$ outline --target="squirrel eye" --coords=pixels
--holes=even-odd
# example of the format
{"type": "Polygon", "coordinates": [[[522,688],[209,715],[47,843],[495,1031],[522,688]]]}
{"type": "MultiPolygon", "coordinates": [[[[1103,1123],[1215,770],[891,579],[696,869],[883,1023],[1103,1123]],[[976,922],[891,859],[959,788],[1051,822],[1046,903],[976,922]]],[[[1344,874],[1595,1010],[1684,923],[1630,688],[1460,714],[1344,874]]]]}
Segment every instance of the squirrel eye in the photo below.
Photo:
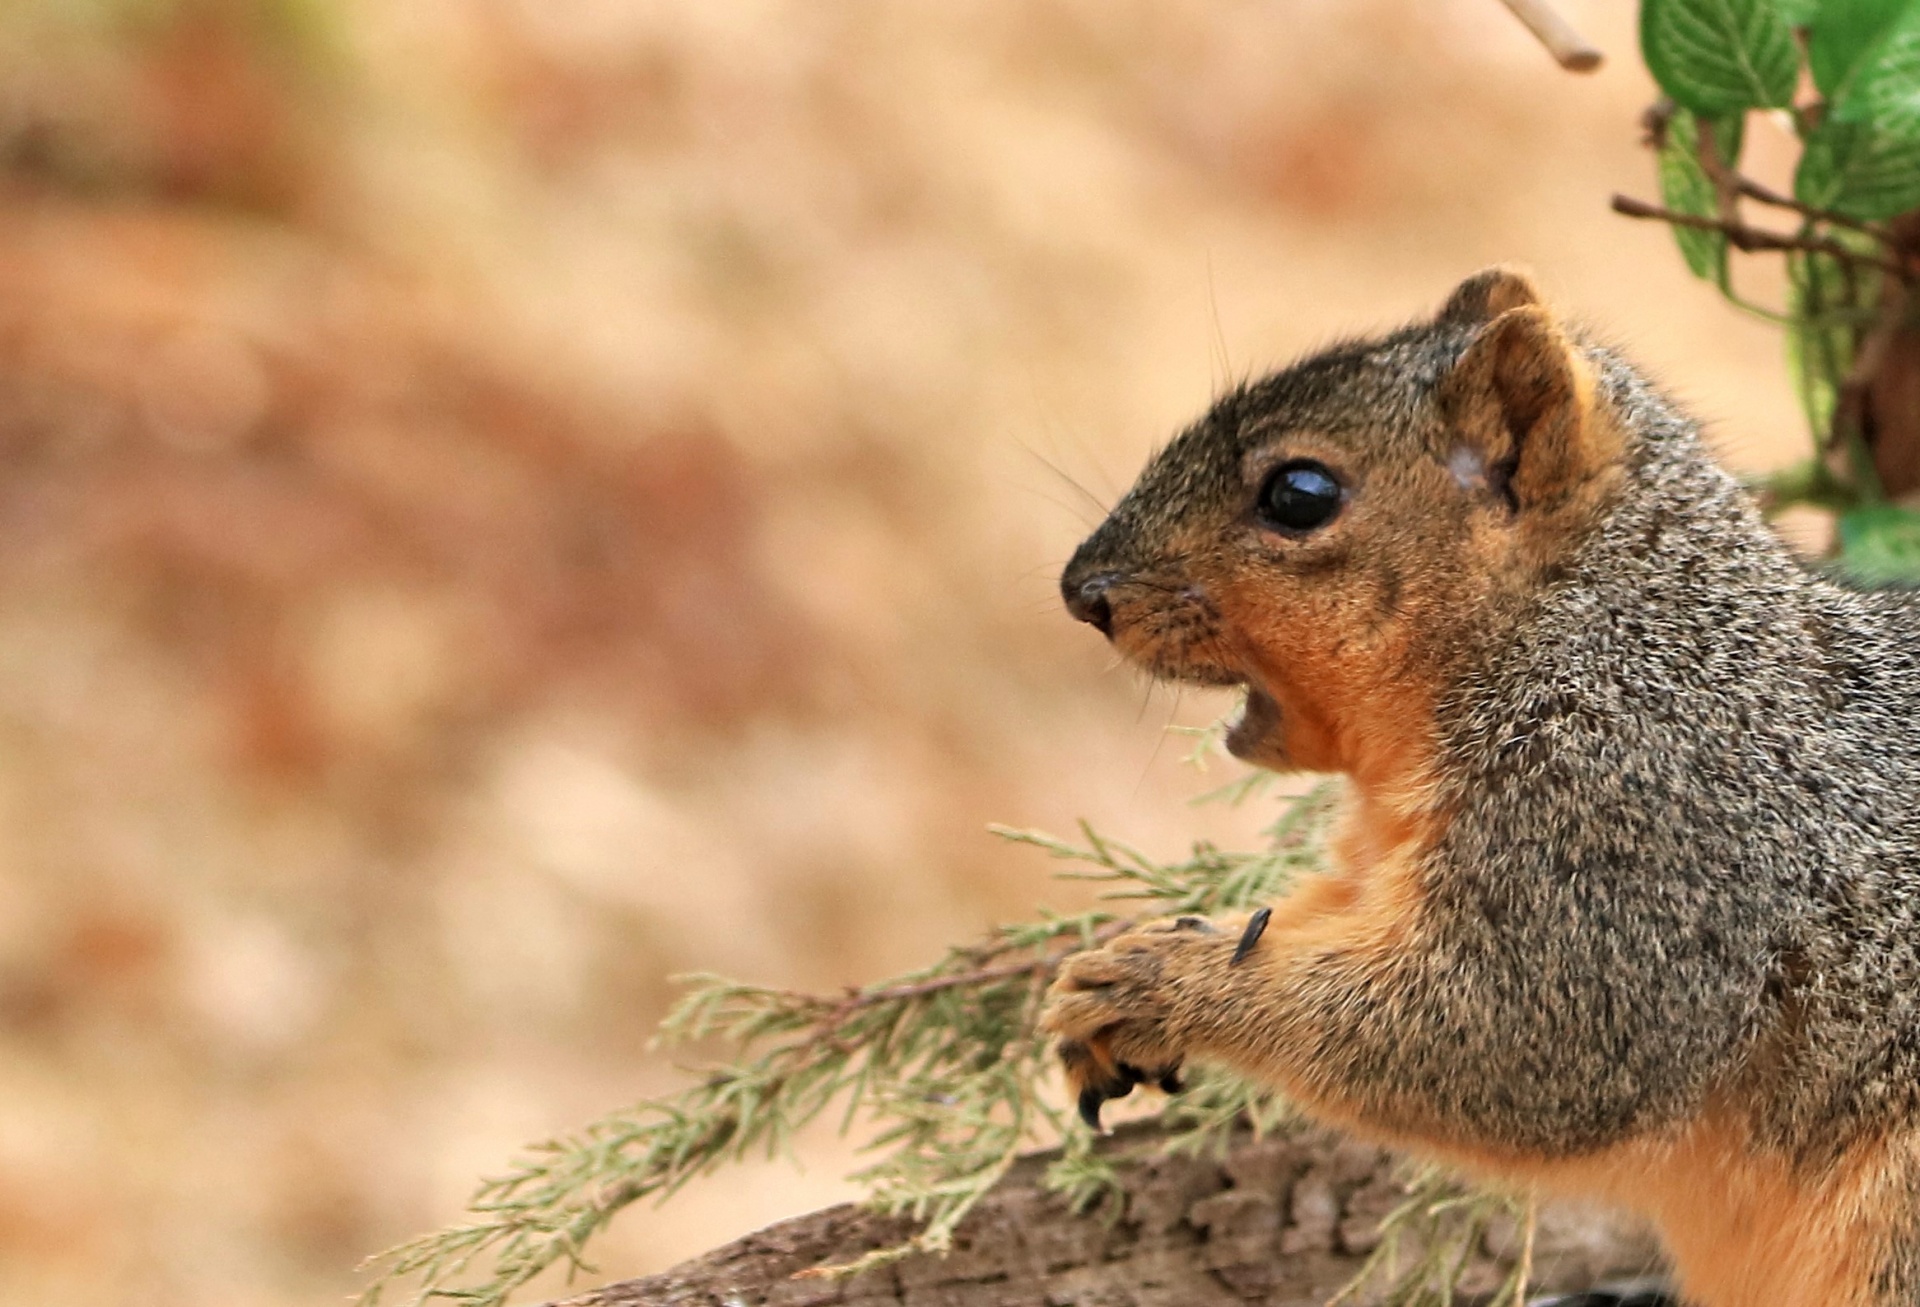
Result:
{"type": "Polygon", "coordinates": [[[1258,513],[1269,524],[1290,532],[1306,532],[1324,526],[1336,516],[1342,504],[1341,487],[1331,471],[1320,463],[1310,460],[1294,460],[1283,464],[1270,475],[1259,494],[1258,513]]]}

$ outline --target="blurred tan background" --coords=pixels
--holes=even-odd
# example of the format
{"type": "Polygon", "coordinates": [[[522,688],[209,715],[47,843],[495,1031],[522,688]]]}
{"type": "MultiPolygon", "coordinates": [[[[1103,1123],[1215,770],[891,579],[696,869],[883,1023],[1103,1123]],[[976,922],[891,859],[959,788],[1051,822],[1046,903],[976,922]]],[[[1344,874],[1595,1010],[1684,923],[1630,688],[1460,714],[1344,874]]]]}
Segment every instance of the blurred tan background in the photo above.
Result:
{"type": "MultiPolygon", "coordinates": [[[[1224,384],[1331,338],[1426,312],[1459,276],[1494,260],[1529,262],[1556,296],[1621,338],[1707,416],[1743,467],[1781,458],[1802,439],[1773,333],[1688,280],[1665,232],[1609,215],[1609,192],[1653,190],[1635,119],[1650,97],[1624,3],[1564,3],[1612,62],[1589,79],[1562,74],[1495,0],[86,0],[13,0],[0,11],[0,1301],[254,1306],[340,1301],[363,1254],[456,1217],[469,1186],[527,1142],[679,1081],[646,1041],[682,970],[830,988],[917,964],[996,921],[1077,899],[1037,857],[989,838],[989,821],[1065,829],[1081,814],[1160,853],[1202,834],[1243,841],[1263,815],[1200,812],[1169,721],[1207,722],[1224,703],[1151,690],[1058,611],[1054,574],[1099,508],[1159,442],[1224,384]]],[[[848,1147],[820,1135],[793,1166],[748,1166],[621,1221],[599,1256],[606,1277],[650,1271],[765,1221],[843,1197],[848,1147]]]]}

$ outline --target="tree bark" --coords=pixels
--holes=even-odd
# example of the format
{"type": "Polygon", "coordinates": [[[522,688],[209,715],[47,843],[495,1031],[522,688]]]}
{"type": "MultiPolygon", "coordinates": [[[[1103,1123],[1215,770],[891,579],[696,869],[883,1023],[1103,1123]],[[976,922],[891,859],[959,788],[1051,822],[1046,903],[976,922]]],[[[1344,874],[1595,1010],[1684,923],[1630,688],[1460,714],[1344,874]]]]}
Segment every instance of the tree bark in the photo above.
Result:
{"type": "MultiPolygon", "coordinates": [[[[1920,319],[1916,319],[1913,290],[1889,277],[1882,289],[1881,319],[1865,336],[1854,368],[1858,378],[1843,388],[1842,400],[1857,404],[1858,412],[1842,411],[1841,418],[1859,423],[1885,494],[1890,500],[1909,500],[1920,487],[1920,319]],[[1847,390],[1859,392],[1856,400],[1847,390]]],[[[1897,242],[1897,255],[1907,261],[1920,255],[1920,213],[1907,213],[1886,225],[1897,242]]]]}
{"type": "MultiPolygon", "coordinates": [[[[1319,1307],[1351,1280],[1379,1241],[1379,1222],[1406,1194],[1394,1159],[1379,1150],[1313,1128],[1239,1142],[1223,1159],[1160,1156],[1151,1126],[1118,1131],[1103,1147],[1141,1159],[1122,1169],[1124,1200],[1104,1213],[1078,1216],[1039,1183],[1052,1153],[1023,1158],[960,1227],[950,1255],[913,1257],[851,1279],[793,1278],[813,1266],[840,1264],[912,1236],[914,1223],[845,1204],[777,1224],[658,1275],[608,1285],[555,1307],[1197,1307],[1319,1307]]],[[[1658,1276],[1658,1246],[1640,1226],[1590,1209],[1547,1207],[1541,1213],[1533,1249],[1535,1291],[1586,1289],[1604,1281],[1658,1276]]],[[[1491,1229],[1468,1258],[1458,1303],[1485,1302],[1520,1255],[1520,1233],[1511,1226],[1491,1229]]]]}

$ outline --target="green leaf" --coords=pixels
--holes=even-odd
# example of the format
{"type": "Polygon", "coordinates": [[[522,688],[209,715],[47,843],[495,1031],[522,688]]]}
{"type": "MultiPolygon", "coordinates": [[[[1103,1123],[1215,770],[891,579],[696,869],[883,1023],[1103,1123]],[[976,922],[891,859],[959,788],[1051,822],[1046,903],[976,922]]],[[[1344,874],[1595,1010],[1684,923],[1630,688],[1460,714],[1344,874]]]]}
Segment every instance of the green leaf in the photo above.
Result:
{"type": "MultiPolygon", "coordinates": [[[[1688,110],[1676,110],[1668,124],[1665,140],[1657,156],[1658,175],[1664,203],[1676,212],[1705,217],[1718,215],[1718,196],[1698,154],[1698,120],[1688,110]]],[[[1724,286],[1727,281],[1728,241],[1723,233],[1675,226],[1673,232],[1687,266],[1697,276],[1724,286]]],[[[1714,142],[1722,160],[1730,169],[1738,159],[1742,141],[1743,117],[1735,115],[1712,120],[1714,142]]]]}
{"type": "Polygon", "coordinates": [[[1777,0],[1777,7],[1785,21],[1792,27],[1807,27],[1815,21],[1826,6],[1836,2],[1833,0],[1802,0],[1777,0]]]}
{"type": "Polygon", "coordinates": [[[1829,101],[1839,101],[1847,95],[1859,74],[1873,61],[1876,43],[1899,19],[1915,10],[1915,0],[1826,0],[1809,26],[1808,38],[1808,63],[1816,86],[1829,101]]]}
{"type": "Polygon", "coordinates": [[[1870,584],[1894,584],[1920,581],[1920,513],[1893,505],[1882,504],[1859,508],[1840,515],[1838,523],[1842,549],[1840,557],[1841,568],[1853,579],[1870,584]]]}
{"type": "Polygon", "coordinates": [[[1805,152],[1796,175],[1795,192],[1803,202],[1866,219],[1886,219],[1920,205],[1920,0],[1830,0],[1809,40],[1815,76],[1831,101],[1825,120],[1806,136],[1805,152]]]}
{"type": "Polygon", "coordinates": [[[1831,116],[1841,122],[1861,125],[1871,130],[1878,149],[1893,150],[1920,142],[1920,0],[1910,0],[1858,58],[1844,88],[1832,101],[1831,116]]]}
{"type": "Polygon", "coordinates": [[[1870,138],[1870,133],[1854,124],[1839,123],[1828,117],[1805,138],[1802,156],[1796,167],[1793,188],[1795,197],[1803,203],[1818,209],[1835,209],[1845,191],[1854,163],[1854,155],[1870,138]]]}
{"type": "Polygon", "coordinates": [[[1646,63],[1663,90],[1682,106],[1704,115],[1728,114],[1755,107],[1786,107],[1790,102],[1798,77],[1798,54],[1790,27],[1773,0],[1644,0],[1641,11],[1641,44],[1646,63]]]}
{"type": "Polygon", "coordinates": [[[1846,122],[1830,117],[1808,135],[1793,185],[1796,198],[1815,208],[1837,211],[1862,220],[1886,219],[1920,206],[1920,130],[1909,136],[1883,131],[1878,124],[1846,122]]]}

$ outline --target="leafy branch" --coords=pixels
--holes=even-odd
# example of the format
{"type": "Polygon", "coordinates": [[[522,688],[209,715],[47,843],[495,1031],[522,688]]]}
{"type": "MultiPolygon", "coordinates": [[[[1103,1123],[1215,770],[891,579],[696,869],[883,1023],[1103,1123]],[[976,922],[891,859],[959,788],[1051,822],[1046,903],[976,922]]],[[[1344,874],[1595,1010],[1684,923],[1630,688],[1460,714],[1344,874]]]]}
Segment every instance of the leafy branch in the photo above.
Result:
{"type": "Polygon", "coordinates": [[[1669,224],[1688,267],[1737,305],[1785,326],[1789,368],[1816,445],[1809,464],[1768,480],[1762,498],[1769,511],[1800,504],[1836,513],[1841,566],[1863,580],[1908,582],[1920,576],[1920,512],[1898,502],[1920,489],[1920,419],[1902,399],[1910,383],[1889,373],[1912,368],[1920,322],[1911,288],[1920,277],[1920,0],[1642,0],[1641,51],[1666,97],[1647,114],[1647,143],[1655,150],[1662,204],[1616,195],[1615,212],[1669,224]],[[1739,171],[1746,122],[1757,111],[1792,130],[1800,147],[1788,194],[1739,171]],[[1729,251],[1785,257],[1789,295],[1780,310],[1761,309],[1735,293],[1729,260],[1729,251]],[[1746,203],[1793,216],[1792,231],[1771,230],[1747,220],[1746,203]]]}
{"type": "MultiPolygon", "coordinates": [[[[1751,226],[1740,220],[1682,212],[1645,202],[1626,195],[1614,195],[1611,204],[1613,211],[1626,217],[1662,221],[1679,228],[1717,233],[1743,252],[1790,251],[1822,255],[1886,272],[1905,280],[1910,279],[1916,274],[1903,263],[1887,257],[1852,248],[1836,240],[1804,233],[1785,234],[1751,226]]],[[[1742,178],[1742,194],[1749,184],[1742,178]]]]}

